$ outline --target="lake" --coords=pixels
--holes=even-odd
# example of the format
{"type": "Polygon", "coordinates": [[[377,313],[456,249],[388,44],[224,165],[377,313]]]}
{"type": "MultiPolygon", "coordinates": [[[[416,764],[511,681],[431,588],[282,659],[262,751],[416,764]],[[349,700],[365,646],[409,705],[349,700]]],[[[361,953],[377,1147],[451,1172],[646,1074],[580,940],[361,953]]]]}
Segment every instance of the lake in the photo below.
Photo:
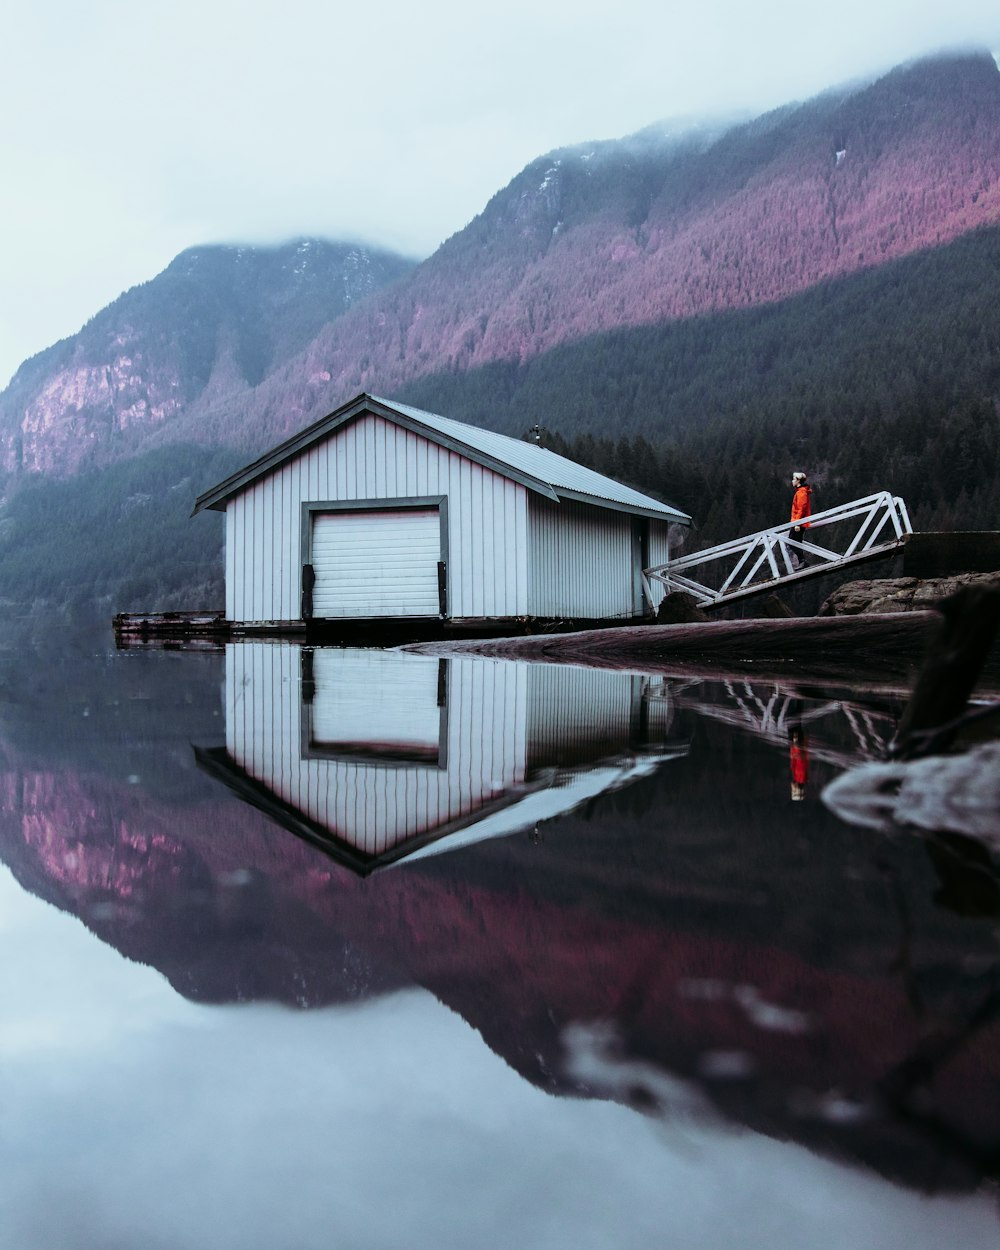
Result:
{"type": "Polygon", "coordinates": [[[223,651],[116,651],[104,636],[50,641],[0,654],[0,1244],[13,1250],[488,1248],[995,1247],[999,1233],[995,1182],[1000,1161],[1000,891],[997,861],[977,843],[950,835],[881,834],[840,823],[819,800],[826,782],[885,747],[904,703],[901,694],[259,642],[232,643],[223,651]]]}

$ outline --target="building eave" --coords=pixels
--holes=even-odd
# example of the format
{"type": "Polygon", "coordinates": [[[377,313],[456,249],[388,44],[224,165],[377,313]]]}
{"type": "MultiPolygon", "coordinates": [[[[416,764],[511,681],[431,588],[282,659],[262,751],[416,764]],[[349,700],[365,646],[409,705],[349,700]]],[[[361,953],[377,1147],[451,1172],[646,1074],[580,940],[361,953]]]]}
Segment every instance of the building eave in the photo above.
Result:
{"type": "Polygon", "coordinates": [[[556,492],[560,500],[569,500],[585,503],[593,506],[658,520],[668,524],[672,523],[691,527],[692,518],[678,509],[674,509],[669,505],[662,505],[667,511],[622,501],[618,501],[587,493],[559,487],[556,492]]]}
{"type": "Polygon", "coordinates": [[[365,393],[295,435],[199,496],[193,507],[192,516],[203,510],[225,511],[230,500],[250,487],[257,480],[274,472],[284,464],[354,420],[367,413],[378,416],[522,485],[557,503],[560,495],[551,485],[483,452],[426,425],[365,393]]]}

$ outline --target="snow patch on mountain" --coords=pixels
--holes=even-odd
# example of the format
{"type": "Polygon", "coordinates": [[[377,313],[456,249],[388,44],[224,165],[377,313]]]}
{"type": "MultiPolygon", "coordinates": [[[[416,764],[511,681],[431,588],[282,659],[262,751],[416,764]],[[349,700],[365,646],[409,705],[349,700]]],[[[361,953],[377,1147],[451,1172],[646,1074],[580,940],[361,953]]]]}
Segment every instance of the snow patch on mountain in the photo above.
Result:
{"type": "Polygon", "coordinates": [[[561,160],[557,160],[545,173],[542,181],[538,188],[539,192],[544,192],[551,184],[557,175],[561,164],[561,160]]]}

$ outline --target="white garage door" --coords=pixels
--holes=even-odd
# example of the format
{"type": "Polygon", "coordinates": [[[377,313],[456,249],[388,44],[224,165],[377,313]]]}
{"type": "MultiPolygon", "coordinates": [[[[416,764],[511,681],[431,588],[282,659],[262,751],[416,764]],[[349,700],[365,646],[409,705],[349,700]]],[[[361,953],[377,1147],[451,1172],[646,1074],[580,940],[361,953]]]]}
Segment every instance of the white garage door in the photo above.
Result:
{"type": "Polygon", "coordinates": [[[438,564],[441,554],[440,516],[437,507],[372,511],[317,513],[313,517],[312,560],[316,578],[313,593],[313,617],[323,619],[383,617],[426,617],[439,615],[438,564]]]}

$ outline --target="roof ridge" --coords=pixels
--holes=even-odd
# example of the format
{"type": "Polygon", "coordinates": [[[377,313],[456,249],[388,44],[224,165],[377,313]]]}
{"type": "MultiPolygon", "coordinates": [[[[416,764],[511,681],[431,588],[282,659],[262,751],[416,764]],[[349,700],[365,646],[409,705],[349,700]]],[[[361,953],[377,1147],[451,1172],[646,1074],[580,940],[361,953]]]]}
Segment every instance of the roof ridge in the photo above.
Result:
{"type": "Polygon", "coordinates": [[[192,515],[205,508],[224,510],[226,503],[255,482],[367,412],[407,428],[455,451],[557,503],[566,499],[685,524],[692,520],[686,513],[645,493],[538,444],[365,392],[308,426],[198,497],[192,515]]]}

